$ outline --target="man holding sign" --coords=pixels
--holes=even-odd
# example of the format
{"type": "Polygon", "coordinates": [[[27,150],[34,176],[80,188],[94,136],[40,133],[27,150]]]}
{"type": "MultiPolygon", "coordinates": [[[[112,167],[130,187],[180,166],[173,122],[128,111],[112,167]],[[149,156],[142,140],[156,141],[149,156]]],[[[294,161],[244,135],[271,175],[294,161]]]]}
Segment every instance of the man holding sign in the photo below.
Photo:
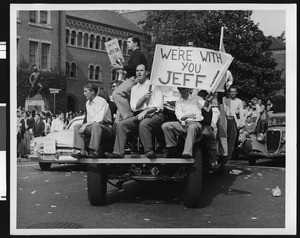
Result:
{"type": "Polygon", "coordinates": [[[139,64],[136,69],[136,74],[138,81],[136,85],[132,87],[131,91],[130,104],[132,110],[136,116],[131,117],[121,121],[117,122],[116,136],[115,141],[113,153],[106,153],[106,156],[110,158],[124,158],[126,139],[127,141],[127,134],[138,129],[140,138],[143,145],[146,156],[151,159],[156,158],[156,155],[153,150],[152,137],[152,133],[153,129],[160,127],[162,125],[164,118],[162,113],[163,105],[163,95],[161,87],[157,86],[153,87],[153,91],[151,91],[152,86],[150,84],[150,80],[146,78],[146,66],[142,64],[139,64]]]}
{"type": "Polygon", "coordinates": [[[113,98],[115,102],[122,120],[129,118],[133,116],[133,112],[129,105],[130,93],[131,89],[135,83],[135,71],[138,64],[144,64],[147,70],[147,64],[146,59],[140,48],[140,39],[133,37],[129,37],[127,41],[128,50],[132,50],[132,52],[127,65],[123,65],[119,63],[112,64],[112,70],[125,70],[127,74],[125,81],[119,85],[117,89],[113,93],[113,98]]]}

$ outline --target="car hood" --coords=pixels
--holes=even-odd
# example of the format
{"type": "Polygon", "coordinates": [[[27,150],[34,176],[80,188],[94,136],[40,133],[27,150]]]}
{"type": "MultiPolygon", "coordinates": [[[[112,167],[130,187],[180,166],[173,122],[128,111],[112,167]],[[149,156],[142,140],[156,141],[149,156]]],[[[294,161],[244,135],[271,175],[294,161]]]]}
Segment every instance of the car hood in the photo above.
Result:
{"type": "MultiPolygon", "coordinates": [[[[52,138],[56,140],[57,146],[58,147],[68,147],[72,148],[73,146],[73,137],[74,131],[72,130],[64,130],[62,131],[49,133],[46,137],[47,138],[52,138]]],[[[42,143],[43,141],[43,137],[38,137],[33,139],[33,141],[37,143],[42,143]]]]}

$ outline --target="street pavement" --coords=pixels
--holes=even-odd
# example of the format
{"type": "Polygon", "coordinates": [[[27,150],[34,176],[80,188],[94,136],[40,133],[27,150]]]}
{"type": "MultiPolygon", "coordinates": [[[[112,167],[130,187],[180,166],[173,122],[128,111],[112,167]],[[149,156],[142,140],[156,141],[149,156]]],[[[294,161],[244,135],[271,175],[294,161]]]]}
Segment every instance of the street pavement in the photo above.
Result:
{"type": "Polygon", "coordinates": [[[248,162],[241,160],[231,161],[226,165],[226,169],[223,175],[210,174],[205,177],[203,195],[201,207],[196,209],[186,208],[183,204],[184,185],[180,183],[135,182],[131,181],[124,184],[121,190],[108,184],[107,205],[94,207],[90,205],[87,195],[87,178],[86,167],[82,165],[53,165],[49,171],[41,171],[37,162],[30,162],[24,159],[17,164],[17,229],[31,228],[36,226],[40,228],[47,228],[47,224],[75,223],[82,228],[285,228],[285,174],[284,161],[259,161],[256,166],[248,166],[248,162]],[[283,194],[277,198],[272,195],[272,191],[277,185],[283,194]]]}

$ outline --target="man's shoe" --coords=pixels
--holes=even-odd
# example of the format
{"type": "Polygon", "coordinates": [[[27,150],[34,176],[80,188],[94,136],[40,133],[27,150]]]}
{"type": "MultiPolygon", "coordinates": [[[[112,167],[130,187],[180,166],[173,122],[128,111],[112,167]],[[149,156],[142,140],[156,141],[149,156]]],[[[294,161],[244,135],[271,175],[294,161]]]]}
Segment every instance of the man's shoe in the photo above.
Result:
{"type": "Polygon", "coordinates": [[[182,154],[182,158],[187,159],[191,159],[193,157],[191,155],[187,154],[182,154]]]}
{"type": "Polygon", "coordinates": [[[79,159],[83,158],[87,158],[87,155],[86,154],[82,154],[79,152],[75,153],[77,152],[73,153],[70,155],[74,158],[79,159]]]}
{"type": "Polygon", "coordinates": [[[168,158],[172,158],[177,157],[177,152],[176,147],[167,147],[164,151],[163,157],[168,158]]]}
{"type": "Polygon", "coordinates": [[[97,151],[93,151],[89,153],[88,157],[93,159],[97,159],[98,157],[98,153],[95,152],[97,151]]]}
{"type": "Polygon", "coordinates": [[[152,151],[150,151],[146,153],[147,158],[152,159],[158,158],[157,157],[157,155],[152,151]]]}
{"type": "Polygon", "coordinates": [[[113,153],[107,152],[105,152],[105,156],[108,158],[123,158],[121,155],[113,153]]]}

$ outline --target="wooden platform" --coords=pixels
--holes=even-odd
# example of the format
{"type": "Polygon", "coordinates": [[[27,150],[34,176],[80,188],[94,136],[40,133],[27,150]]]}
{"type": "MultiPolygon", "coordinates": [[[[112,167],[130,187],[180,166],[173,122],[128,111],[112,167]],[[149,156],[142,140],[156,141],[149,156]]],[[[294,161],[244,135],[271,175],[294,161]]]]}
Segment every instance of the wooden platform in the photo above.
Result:
{"type": "Polygon", "coordinates": [[[71,156],[62,156],[57,160],[42,160],[34,157],[30,158],[33,161],[49,163],[56,163],[77,164],[191,164],[195,163],[193,158],[189,159],[177,158],[163,158],[158,156],[158,158],[154,159],[149,159],[143,154],[139,155],[133,154],[128,154],[123,158],[114,159],[106,158],[102,158],[94,159],[88,158],[80,159],[76,159],[71,156]]]}

